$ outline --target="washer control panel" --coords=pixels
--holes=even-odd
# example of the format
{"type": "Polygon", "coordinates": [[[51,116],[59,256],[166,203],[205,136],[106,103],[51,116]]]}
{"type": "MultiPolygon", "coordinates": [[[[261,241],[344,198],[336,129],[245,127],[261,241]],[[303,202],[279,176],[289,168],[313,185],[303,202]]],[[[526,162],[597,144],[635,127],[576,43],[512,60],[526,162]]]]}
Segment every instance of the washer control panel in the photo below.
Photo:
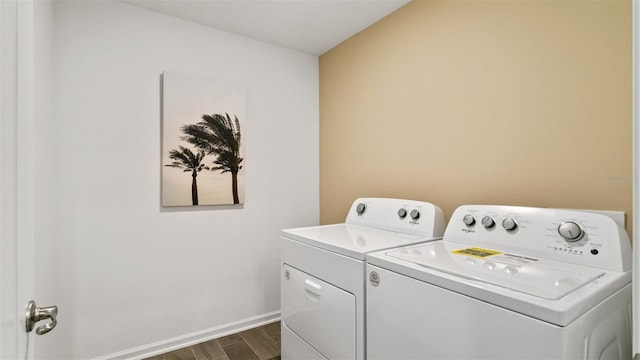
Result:
{"type": "Polygon", "coordinates": [[[385,230],[404,233],[432,238],[437,237],[441,237],[445,228],[444,216],[440,208],[431,203],[412,200],[384,198],[359,198],[354,201],[344,223],[358,225],[385,230]]]}
{"type": "Polygon", "coordinates": [[[465,205],[456,209],[450,220],[444,235],[444,241],[458,242],[471,245],[475,247],[510,252],[521,255],[537,257],[616,271],[625,271],[631,269],[631,247],[626,231],[609,216],[593,212],[573,210],[489,205],[465,205]]]}

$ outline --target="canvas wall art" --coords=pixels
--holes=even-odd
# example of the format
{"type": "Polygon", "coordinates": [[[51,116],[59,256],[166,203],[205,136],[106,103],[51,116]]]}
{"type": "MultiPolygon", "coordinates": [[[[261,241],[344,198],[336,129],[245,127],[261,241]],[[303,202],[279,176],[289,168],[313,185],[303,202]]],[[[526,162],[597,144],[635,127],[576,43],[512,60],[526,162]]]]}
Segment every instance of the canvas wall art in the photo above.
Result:
{"type": "Polygon", "coordinates": [[[244,88],[236,84],[203,77],[169,72],[163,72],[162,77],[162,206],[190,206],[244,204],[244,179],[245,165],[244,152],[245,110],[246,92],[244,88]]]}

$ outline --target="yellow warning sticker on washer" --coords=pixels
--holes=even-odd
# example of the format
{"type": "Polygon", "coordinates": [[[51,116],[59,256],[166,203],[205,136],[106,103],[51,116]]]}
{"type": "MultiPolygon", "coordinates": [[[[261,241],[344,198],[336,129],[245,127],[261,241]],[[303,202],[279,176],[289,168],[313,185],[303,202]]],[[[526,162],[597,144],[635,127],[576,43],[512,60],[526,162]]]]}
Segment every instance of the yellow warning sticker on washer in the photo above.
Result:
{"type": "Polygon", "coordinates": [[[451,251],[455,254],[467,256],[479,258],[484,258],[490,256],[499,255],[503,253],[493,250],[485,249],[481,248],[471,247],[472,248],[468,248],[451,251]]]}

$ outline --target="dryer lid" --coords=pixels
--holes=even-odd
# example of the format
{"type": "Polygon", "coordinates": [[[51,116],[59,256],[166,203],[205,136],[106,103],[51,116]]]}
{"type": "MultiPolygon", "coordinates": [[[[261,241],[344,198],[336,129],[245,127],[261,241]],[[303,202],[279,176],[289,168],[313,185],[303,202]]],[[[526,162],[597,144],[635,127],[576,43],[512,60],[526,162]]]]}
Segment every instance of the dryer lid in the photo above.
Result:
{"type": "Polygon", "coordinates": [[[551,300],[558,300],[604,275],[603,271],[598,269],[515,254],[493,249],[478,248],[457,243],[438,241],[415,247],[410,247],[398,249],[387,252],[387,256],[407,261],[431,269],[459,277],[493,285],[501,288],[523,293],[540,298],[551,300]]]}
{"type": "Polygon", "coordinates": [[[288,229],[282,230],[282,236],[291,239],[359,260],[365,260],[367,253],[402,246],[433,240],[432,238],[402,233],[376,229],[363,226],[348,224],[333,224],[311,227],[288,229]]]}

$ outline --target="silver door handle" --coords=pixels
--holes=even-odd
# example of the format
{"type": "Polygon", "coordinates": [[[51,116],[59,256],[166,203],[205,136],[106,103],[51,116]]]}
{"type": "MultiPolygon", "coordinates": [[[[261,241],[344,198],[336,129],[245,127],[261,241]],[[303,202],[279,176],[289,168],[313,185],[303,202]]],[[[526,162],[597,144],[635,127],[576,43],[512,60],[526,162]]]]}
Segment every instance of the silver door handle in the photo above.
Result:
{"type": "Polygon", "coordinates": [[[52,330],[57,324],[57,318],[58,310],[57,306],[41,307],[43,308],[36,307],[35,301],[31,300],[28,304],[27,308],[26,317],[26,331],[30,333],[33,329],[36,322],[46,319],[50,319],[52,321],[44,325],[36,328],[36,334],[41,335],[45,334],[52,330]]]}

